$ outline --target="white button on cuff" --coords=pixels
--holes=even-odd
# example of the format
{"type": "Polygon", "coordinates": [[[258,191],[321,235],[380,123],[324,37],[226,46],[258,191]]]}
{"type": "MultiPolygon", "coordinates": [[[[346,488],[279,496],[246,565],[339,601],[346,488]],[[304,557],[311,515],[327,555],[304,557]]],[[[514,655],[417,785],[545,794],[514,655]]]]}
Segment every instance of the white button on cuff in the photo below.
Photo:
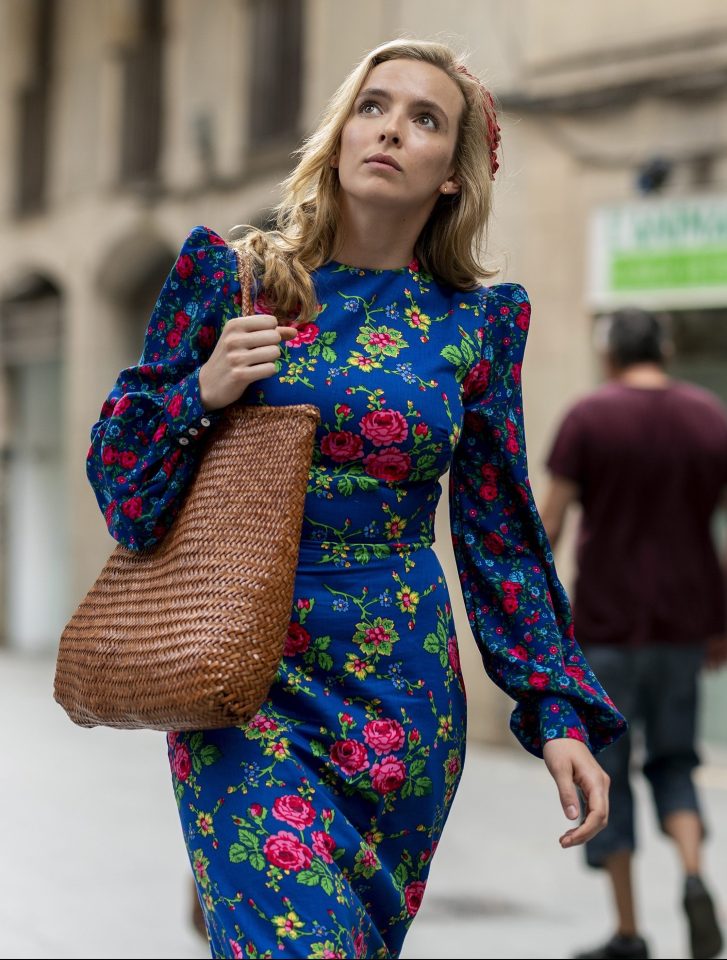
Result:
{"type": "Polygon", "coordinates": [[[211,422],[208,417],[202,417],[200,420],[201,425],[204,427],[209,427],[211,422]]]}
{"type": "Polygon", "coordinates": [[[188,433],[192,436],[197,436],[199,432],[198,428],[193,427],[188,428],[188,433]]]}
{"type": "Polygon", "coordinates": [[[186,445],[190,442],[188,438],[184,436],[183,436],[179,438],[179,444],[182,445],[186,445]]]}

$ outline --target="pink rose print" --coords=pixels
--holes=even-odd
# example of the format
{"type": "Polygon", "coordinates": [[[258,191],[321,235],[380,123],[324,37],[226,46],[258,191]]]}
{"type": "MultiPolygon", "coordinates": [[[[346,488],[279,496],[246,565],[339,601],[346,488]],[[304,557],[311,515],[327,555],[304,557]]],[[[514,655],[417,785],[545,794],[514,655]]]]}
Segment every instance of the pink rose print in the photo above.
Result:
{"type": "Polygon", "coordinates": [[[289,625],[284,648],[284,656],[293,656],[299,653],[305,652],[308,648],[310,641],[310,634],[304,627],[297,623],[290,623],[289,625]]]}
{"type": "Polygon", "coordinates": [[[249,811],[250,815],[254,818],[258,818],[262,815],[263,807],[258,803],[254,803],[250,806],[249,811]]]}
{"type": "Polygon", "coordinates": [[[110,465],[116,463],[118,459],[118,452],[116,448],[109,446],[104,446],[102,452],[102,462],[106,465],[110,465]]]}
{"type": "Polygon", "coordinates": [[[175,314],[174,320],[175,328],[180,331],[184,331],[190,324],[190,319],[188,315],[185,311],[181,310],[175,314]]]}
{"type": "Polygon", "coordinates": [[[569,676],[573,677],[576,681],[580,683],[583,679],[585,675],[585,671],[580,667],[572,665],[565,666],[565,671],[569,676]]]}
{"type": "Polygon", "coordinates": [[[312,836],[312,845],[313,851],[327,863],[333,863],[333,854],[336,848],[336,842],[329,834],[322,831],[313,831],[312,836]]]}
{"type": "Polygon", "coordinates": [[[523,661],[528,660],[528,653],[525,647],[518,643],[515,647],[508,649],[508,653],[513,656],[523,661]]]}
{"type": "Polygon", "coordinates": [[[372,787],[379,793],[384,794],[392,792],[398,789],[406,778],[406,765],[399,759],[389,755],[373,765],[371,769],[372,787]]]}
{"type": "Polygon", "coordinates": [[[274,720],[261,713],[257,713],[249,722],[249,726],[262,733],[267,732],[275,732],[278,728],[278,723],[274,720]]]}
{"type": "Polygon", "coordinates": [[[511,373],[514,382],[518,387],[521,382],[521,371],[522,363],[515,363],[517,364],[512,364],[511,373]]]}
{"type": "Polygon", "coordinates": [[[461,665],[456,636],[452,636],[448,638],[448,657],[451,668],[456,673],[460,672],[461,665]]]}
{"type": "Polygon", "coordinates": [[[381,719],[368,722],[363,729],[364,740],[379,755],[392,753],[398,750],[403,746],[405,739],[405,732],[403,727],[396,719],[381,719]]]}
{"type": "Polygon", "coordinates": [[[167,405],[167,409],[172,417],[179,417],[182,408],[183,402],[181,394],[176,394],[169,402],[167,405]]]}
{"type": "Polygon", "coordinates": [[[503,592],[503,597],[502,606],[504,611],[509,614],[515,613],[519,607],[518,596],[522,590],[522,584],[509,581],[502,581],[501,588],[503,592]]]}
{"type": "Polygon", "coordinates": [[[408,454],[396,448],[387,448],[379,452],[369,454],[363,461],[366,472],[371,476],[386,482],[397,482],[405,479],[409,473],[411,465],[411,459],[408,454]]]}
{"type": "Polygon", "coordinates": [[[206,349],[210,348],[214,345],[216,333],[214,327],[210,325],[204,325],[199,329],[198,336],[198,341],[200,346],[206,349]]]}
{"type": "Polygon", "coordinates": [[[289,347],[295,348],[305,344],[311,344],[315,339],[319,332],[319,327],[314,323],[310,322],[301,324],[298,328],[297,336],[287,342],[289,347]]]}
{"type": "Polygon", "coordinates": [[[491,464],[485,464],[479,469],[484,482],[479,489],[479,494],[485,501],[491,501],[496,500],[499,494],[497,482],[499,475],[499,469],[495,466],[491,464]]]}
{"type": "Polygon", "coordinates": [[[165,435],[167,431],[167,424],[163,423],[158,427],[153,436],[154,443],[160,441],[165,435]]]}
{"type": "Polygon", "coordinates": [[[116,403],[113,408],[112,416],[122,416],[131,405],[131,401],[128,396],[122,396],[116,403]]]}
{"type": "Polygon", "coordinates": [[[120,460],[121,464],[124,469],[132,469],[136,465],[138,458],[136,454],[130,451],[123,451],[120,456],[120,460]]]}
{"type": "Polygon", "coordinates": [[[232,952],[231,955],[236,960],[242,960],[244,956],[243,950],[238,941],[229,938],[229,944],[232,952]]]}
{"type": "Polygon", "coordinates": [[[176,271],[179,277],[184,280],[188,279],[194,271],[194,262],[190,256],[185,254],[179,257],[176,264],[176,271]]]}
{"type": "Polygon", "coordinates": [[[467,373],[463,382],[463,398],[467,400],[471,399],[485,392],[489,384],[491,372],[491,361],[482,359],[467,373]]]}
{"type": "Polygon", "coordinates": [[[285,831],[281,831],[269,837],[264,844],[263,851],[269,862],[280,869],[296,872],[309,867],[313,857],[313,852],[308,846],[304,844],[292,833],[285,831]]]}
{"type": "Polygon", "coordinates": [[[575,739],[582,741],[585,741],[585,737],[583,732],[580,727],[567,727],[566,730],[568,738],[575,739]]]}
{"type": "Polygon", "coordinates": [[[367,945],[363,932],[359,932],[354,941],[354,951],[356,960],[360,960],[368,956],[367,945]]]}
{"type": "Polygon", "coordinates": [[[421,904],[426,884],[422,881],[415,881],[405,886],[405,900],[408,913],[411,917],[415,916],[419,909],[421,904]]]}
{"type": "Polygon", "coordinates": [[[353,434],[349,431],[341,431],[339,432],[331,432],[324,437],[321,442],[321,451],[336,462],[341,463],[348,462],[359,459],[363,456],[362,448],[363,444],[361,437],[353,434]]]}
{"type": "Polygon", "coordinates": [[[297,795],[286,795],[275,799],[272,809],[273,816],[300,830],[311,825],[316,816],[314,808],[309,802],[297,795]]]}
{"type": "Polygon", "coordinates": [[[526,331],[528,330],[530,323],[531,309],[531,305],[527,302],[520,305],[519,311],[515,319],[516,324],[521,330],[526,331]]]}
{"type": "Polygon", "coordinates": [[[141,516],[143,511],[143,503],[141,497],[136,496],[121,503],[121,510],[124,515],[135,520],[141,516]]]}
{"type": "Polygon", "coordinates": [[[365,437],[380,446],[389,446],[404,441],[408,434],[408,425],[405,418],[398,410],[382,410],[372,412],[365,415],[360,422],[361,431],[365,437]]]}
{"type": "Polygon", "coordinates": [[[499,555],[503,553],[505,546],[503,538],[495,532],[488,532],[483,539],[485,547],[492,553],[496,555],[499,555]]]}
{"type": "Polygon", "coordinates": [[[535,672],[530,675],[528,681],[531,687],[540,690],[546,689],[549,685],[549,678],[547,674],[543,672],[535,672]]]}
{"type": "Polygon", "coordinates": [[[359,742],[352,739],[337,741],[332,745],[329,753],[330,759],[347,774],[355,774],[369,767],[369,761],[365,746],[359,742]]]}
{"type": "Polygon", "coordinates": [[[186,745],[178,743],[175,748],[173,759],[173,767],[174,773],[179,780],[183,782],[187,780],[191,772],[191,761],[189,751],[186,745]]]}

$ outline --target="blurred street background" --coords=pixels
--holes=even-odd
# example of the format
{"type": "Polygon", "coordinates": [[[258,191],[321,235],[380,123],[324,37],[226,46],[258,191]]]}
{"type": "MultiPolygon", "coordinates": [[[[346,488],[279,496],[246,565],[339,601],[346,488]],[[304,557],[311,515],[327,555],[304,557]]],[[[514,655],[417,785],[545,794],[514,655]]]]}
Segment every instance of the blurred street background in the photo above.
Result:
{"type": "MultiPolygon", "coordinates": [[[[398,34],[442,40],[469,54],[470,65],[490,86],[500,103],[503,148],[488,249],[498,280],[522,282],[534,303],[524,380],[529,459],[536,500],[544,487],[543,459],[563,410],[601,379],[593,335],[599,317],[626,304],[668,315],[677,345],[671,372],[727,398],[727,4],[720,0],[619,0],[585,3],[580,0],[161,0],[0,0],[0,713],[4,734],[0,771],[0,957],[204,957],[207,953],[189,926],[187,868],[160,738],[156,734],[76,730],[51,699],[53,659],[61,629],[113,548],[84,474],[89,431],[119,370],[137,360],[152,305],[185,235],[200,222],[225,235],[236,223],[266,224],[301,137],[311,131],[329,95],[366,50],[398,34]]],[[[470,705],[470,751],[464,781],[435,866],[424,907],[407,945],[406,957],[561,957],[612,932],[603,881],[556,844],[564,823],[544,767],[518,749],[506,726],[511,703],[486,679],[462,609],[443,506],[437,543],[453,594],[470,705]]],[[[706,764],[699,773],[711,829],[707,874],[724,909],[727,899],[727,671],[705,678],[701,730],[706,764]]],[[[645,929],[659,958],[686,956],[675,861],[656,831],[641,783],[641,830],[647,847],[637,860],[645,929]]],[[[574,521],[558,554],[558,571],[571,586],[574,521]]],[[[726,539],[723,516],[714,535],[726,539]]]]}

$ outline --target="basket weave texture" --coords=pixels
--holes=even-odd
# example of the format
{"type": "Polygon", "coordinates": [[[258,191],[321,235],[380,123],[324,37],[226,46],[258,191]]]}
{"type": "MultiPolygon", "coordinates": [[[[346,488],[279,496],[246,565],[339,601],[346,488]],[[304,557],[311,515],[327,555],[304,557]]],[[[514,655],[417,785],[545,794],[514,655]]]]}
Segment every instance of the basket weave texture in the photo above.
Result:
{"type": "MultiPolygon", "coordinates": [[[[54,696],[75,723],[88,727],[99,725],[176,731],[214,728],[241,724],[254,715],[268,693],[282,655],[291,612],[305,497],[319,412],[312,404],[278,407],[235,404],[226,409],[202,457],[195,479],[170,530],[158,546],[135,551],[117,545],[93,586],[63,630],[56,665],[54,696]]],[[[241,271],[245,313],[249,313],[249,269],[241,271]]]]}
{"type": "Polygon", "coordinates": [[[159,545],[136,552],[118,545],[63,632],[56,666],[55,697],[77,725],[168,730],[204,729],[240,724],[255,714],[267,694],[282,655],[290,617],[306,486],[318,413],[314,406],[246,407],[230,406],[202,460],[194,482],[172,527],[159,545]]]}

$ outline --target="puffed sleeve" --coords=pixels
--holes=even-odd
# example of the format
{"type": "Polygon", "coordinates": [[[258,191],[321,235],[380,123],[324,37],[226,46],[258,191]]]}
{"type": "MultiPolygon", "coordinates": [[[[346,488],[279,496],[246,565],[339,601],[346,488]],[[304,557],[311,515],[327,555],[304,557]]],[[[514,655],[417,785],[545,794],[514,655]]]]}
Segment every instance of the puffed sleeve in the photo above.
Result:
{"type": "Polygon", "coordinates": [[[464,421],[450,473],[450,505],[453,543],[469,620],[488,675],[516,702],[510,728],[526,749],[539,757],[547,740],[564,737],[583,740],[594,753],[615,740],[625,729],[625,722],[589,667],[574,638],[571,608],[555,569],[552,552],[533,499],[528,478],[520,374],[531,310],[525,291],[516,284],[493,286],[482,299],[484,318],[479,334],[481,348],[463,379],[464,421]]]}
{"type": "Polygon", "coordinates": [[[198,226],[189,235],[163,287],[150,319],[140,363],[122,371],[101,410],[100,418],[92,429],[86,471],[112,536],[131,549],[140,549],[158,542],[174,518],[199,458],[199,443],[220,415],[206,412],[200,399],[199,368],[210,357],[225,321],[239,313],[240,293],[235,254],[216,233],[198,226]]]}

